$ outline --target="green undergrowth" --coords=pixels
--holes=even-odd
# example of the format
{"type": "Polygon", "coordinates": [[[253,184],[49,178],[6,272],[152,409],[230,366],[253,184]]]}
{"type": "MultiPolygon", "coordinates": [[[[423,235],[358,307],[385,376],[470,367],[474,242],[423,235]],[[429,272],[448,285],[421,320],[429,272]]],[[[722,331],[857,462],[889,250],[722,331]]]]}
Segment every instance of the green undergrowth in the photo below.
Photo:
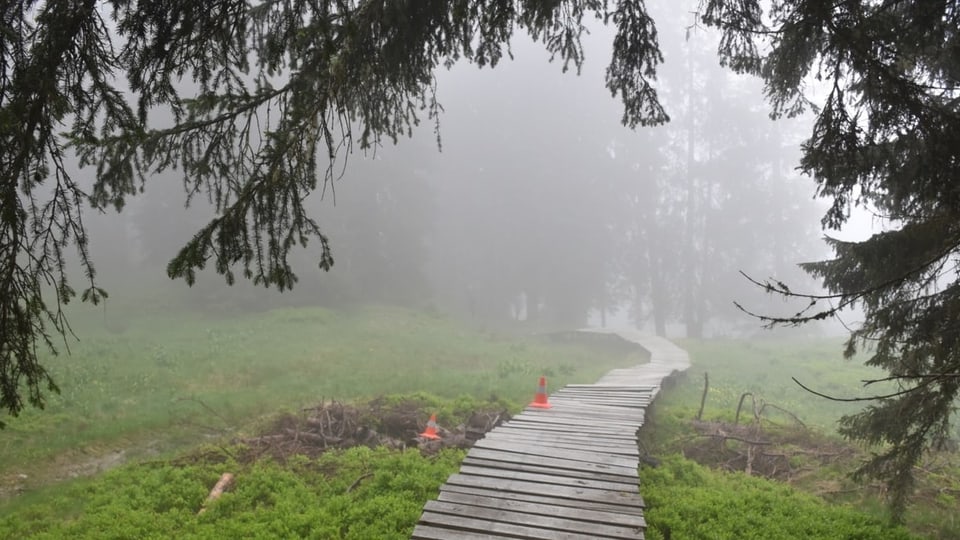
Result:
{"type": "Polygon", "coordinates": [[[369,307],[335,310],[316,307],[287,308],[251,313],[222,314],[188,311],[147,304],[134,310],[77,308],[70,316],[79,340],[71,342],[71,353],[42,358],[62,390],[60,394],[49,394],[45,410],[27,409],[17,418],[4,417],[9,426],[0,433],[0,499],[51,482],[92,474],[121,463],[170,455],[206,440],[230,435],[257,418],[283,409],[298,410],[324,400],[356,401],[391,393],[427,392],[448,400],[464,395],[523,403],[533,397],[539,375],[547,375],[551,389],[570,382],[592,382],[613,368],[643,362],[639,352],[593,342],[559,341],[542,336],[505,336],[474,328],[436,314],[388,307],[369,307]]]}
{"type": "Polygon", "coordinates": [[[831,505],[820,499],[797,491],[783,484],[738,473],[724,473],[711,470],[692,461],[675,455],[666,458],[657,468],[644,467],[640,472],[642,491],[647,507],[645,514],[648,526],[645,537],[649,540],[724,539],[749,540],[813,539],[832,540],[905,540],[916,538],[901,528],[891,528],[876,519],[844,506],[831,505]]]}
{"type": "MultiPolygon", "coordinates": [[[[864,403],[841,403],[814,396],[796,384],[793,378],[818,391],[838,397],[854,397],[883,392],[884,388],[863,389],[863,381],[883,376],[880,371],[862,365],[863,358],[843,360],[841,340],[790,340],[786,341],[686,340],[678,343],[690,353],[692,367],[669,383],[649,410],[641,439],[644,450],[657,457],[682,455],[723,471],[744,471],[748,452],[752,452],[752,475],[767,475],[785,486],[807,494],[834,507],[852,509],[883,524],[889,520],[882,485],[876,482],[856,482],[850,476],[871,450],[845,440],[836,431],[839,417],[859,411],[864,403]],[[722,433],[743,439],[765,441],[765,446],[758,447],[717,435],[722,433]],[[704,373],[710,378],[700,422],[696,421],[704,391],[704,373]],[[738,426],[734,426],[738,402],[745,393],[751,393],[745,399],[738,426]]],[[[915,473],[919,482],[905,519],[908,530],[928,538],[960,538],[960,522],[956,513],[960,490],[960,457],[955,451],[925,455],[915,473]]],[[[729,482],[713,486],[729,486],[711,503],[706,493],[696,495],[698,503],[685,508],[716,506],[731,511],[743,511],[722,499],[738,500],[740,488],[729,482]]],[[[643,487],[655,490],[653,501],[695,496],[694,492],[657,496],[657,487],[643,487]]],[[[715,538],[694,535],[687,538],[715,538]]],[[[827,535],[823,538],[848,538],[827,535]]]]}
{"type": "MultiPolygon", "coordinates": [[[[794,379],[808,387],[821,393],[842,398],[862,397],[884,393],[892,387],[877,383],[866,389],[862,381],[885,377],[885,371],[863,365],[866,357],[861,355],[848,360],[843,358],[843,341],[839,339],[717,340],[685,340],[678,342],[690,355],[692,366],[685,375],[685,383],[677,387],[669,401],[675,405],[680,402],[696,414],[704,384],[704,372],[709,375],[709,389],[704,415],[712,419],[733,421],[740,396],[749,391],[757,398],[796,415],[806,426],[830,433],[835,432],[838,420],[842,415],[855,413],[862,409],[862,404],[832,401],[814,396],[796,383],[794,379]]],[[[781,422],[791,422],[791,418],[781,411],[769,410],[769,419],[781,422]]]]}
{"type": "Polygon", "coordinates": [[[445,450],[426,459],[416,451],[392,451],[359,447],[326,453],[315,459],[297,456],[282,464],[270,460],[244,465],[227,458],[221,462],[185,464],[157,463],[125,466],[93,479],[72,483],[62,489],[17,501],[14,510],[0,516],[0,538],[62,539],[190,538],[201,539],[239,538],[408,539],[427,499],[434,498],[447,476],[456,471],[464,453],[458,450],[445,450]],[[224,471],[236,474],[233,487],[198,516],[210,489],[224,471]]]}

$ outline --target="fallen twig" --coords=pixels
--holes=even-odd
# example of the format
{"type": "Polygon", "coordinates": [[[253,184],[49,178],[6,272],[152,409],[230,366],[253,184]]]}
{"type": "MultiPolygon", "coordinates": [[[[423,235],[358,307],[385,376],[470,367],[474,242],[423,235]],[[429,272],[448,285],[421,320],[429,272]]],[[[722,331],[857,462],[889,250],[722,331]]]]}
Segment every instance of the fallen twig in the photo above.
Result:
{"type": "Polygon", "coordinates": [[[218,481],[213,487],[203,505],[198,512],[198,515],[203,514],[206,510],[207,505],[216,500],[230,487],[234,479],[234,474],[227,472],[229,473],[223,473],[218,481]]]}
{"type": "Polygon", "coordinates": [[[350,493],[354,489],[365,479],[373,476],[373,472],[369,472],[364,474],[359,477],[346,489],[345,493],[350,493]]]}

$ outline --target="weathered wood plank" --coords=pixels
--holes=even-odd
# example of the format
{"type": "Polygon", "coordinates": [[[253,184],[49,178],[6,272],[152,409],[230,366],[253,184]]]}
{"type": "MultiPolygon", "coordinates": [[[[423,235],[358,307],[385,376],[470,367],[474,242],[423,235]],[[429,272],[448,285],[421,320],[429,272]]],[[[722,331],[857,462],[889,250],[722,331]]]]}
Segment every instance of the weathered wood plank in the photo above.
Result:
{"type": "Polygon", "coordinates": [[[585,387],[577,388],[565,387],[557,390],[551,395],[575,395],[604,397],[613,399],[636,400],[649,400],[651,397],[651,393],[624,389],[624,390],[601,386],[595,387],[585,387]]]}
{"type": "Polygon", "coordinates": [[[531,420],[520,420],[507,425],[507,429],[537,433],[561,435],[583,435],[594,436],[599,438],[616,439],[633,442],[637,441],[637,435],[636,430],[624,430],[619,433],[601,430],[586,428],[581,429],[581,426],[566,424],[558,424],[538,422],[531,420]]]}
{"type": "Polygon", "coordinates": [[[494,479],[517,480],[532,482],[544,485],[552,485],[581,488],[587,488],[615,492],[636,493],[638,488],[637,483],[630,483],[588,479],[529,472],[485,468],[481,466],[463,465],[460,469],[460,474],[465,475],[489,477],[494,479]]]}
{"type": "MultiPolygon", "coordinates": [[[[511,423],[520,422],[538,422],[552,424],[558,424],[570,426],[586,431],[593,430],[597,428],[605,428],[613,430],[619,429],[615,424],[593,420],[588,418],[578,418],[556,414],[552,415],[537,412],[525,411],[523,413],[511,419],[511,423]]],[[[637,430],[642,424],[642,422],[635,422],[628,425],[619,426],[620,432],[631,432],[637,430]]]]}
{"type": "Polygon", "coordinates": [[[622,430],[618,431],[599,430],[576,430],[563,426],[556,426],[539,424],[534,422],[505,423],[497,429],[505,429],[540,432],[570,433],[587,434],[593,436],[609,439],[621,439],[629,441],[636,441],[637,438],[636,433],[622,430]]]}
{"type": "Polygon", "coordinates": [[[561,410],[554,411],[549,409],[545,410],[539,409],[527,409],[511,419],[511,422],[524,420],[541,422],[542,421],[550,421],[567,423],[586,428],[590,427],[595,428],[604,428],[615,431],[617,430],[624,431],[632,427],[634,428],[643,422],[639,419],[618,421],[593,418],[583,415],[577,415],[569,411],[561,410]]]}
{"type": "Polygon", "coordinates": [[[466,457],[506,463],[523,463],[541,467],[557,469],[568,469],[593,473],[612,475],[634,479],[638,478],[637,467],[626,467],[592,462],[588,462],[543,456],[527,455],[504,451],[479,448],[474,447],[466,457]]]}
{"type": "Polygon", "coordinates": [[[556,476],[561,476],[618,482],[632,483],[635,487],[639,484],[636,475],[632,477],[577,469],[549,467],[531,464],[520,460],[515,462],[490,460],[472,457],[468,455],[461,464],[483,467],[493,470],[501,469],[536,473],[549,474],[556,476]]]}
{"type": "Polygon", "coordinates": [[[591,463],[600,463],[622,467],[637,467],[637,460],[620,456],[600,455],[590,452],[582,452],[566,449],[557,449],[546,447],[535,447],[531,445],[506,441],[497,441],[486,439],[482,439],[475,442],[474,447],[491,449],[538,456],[560,458],[591,463]]]}
{"type": "Polygon", "coordinates": [[[419,521],[424,524],[457,529],[475,533],[480,532],[488,532],[515,538],[523,538],[547,540],[588,540],[597,537],[593,535],[565,532],[507,523],[500,523],[444,514],[439,514],[431,512],[424,512],[419,521]]]}
{"type": "Polygon", "coordinates": [[[497,430],[507,431],[514,433],[536,433],[551,434],[559,436],[581,436],[599,440],[623,444],[636,444],[636,434],[629,432],[629,430],[619,433],[605,432],[594,432],[578,431],[565,428],[550,430],[544,428],[551,426],[540,426],[539,424],[528,422],[519,422],[515,424],[503,424],[497,430]]]}
{"type": "Polygon", "coordinates": [[[598,418],[612,420],[627,420],[629,421],[638,419],[638,413],[637,409],[619,407],[604,405],[591,405],[583,401],[573,400],[561,397],[562,398],[551,398],[552,412],[575,413],[587,418],[598,418]]]}
{"type": "MultiPolygon", "coordinates": [[[[612,391],[641,392],[650,392],[655,390],[659,387],[655,385],[623,385],[602,383],[598,382],[593,384],[569,384],[563,387],[563,389],[579,389],[584,388],[586,389],[601,388],[612,391]]],[[[636,372],[642,372],[642,366],[636,369],[636,372]]]]}
{"type": "Polygon", "coordinates": [[[650,401],[644,400],[620,400],[608,397],[590,396],[581,396],[574,394],[554,394],[548,398],[551,404],[554,408],[567,406],[567,408],[576,407],[578,411],[582,412],[585,414],[593,413],[598,414],[615,414],[620,416],[636,414],[635,407],[631,406],[637,403],[648,405],[650,401]],[[604,403],[590,403],[589,400],[604,400],[604,403]]]}
{"type": "Polygon", "coordinates": [[[592,415],[588,413],[574,410],[575,408],[561,406],[551,409],[526,409],[517,417],[569,418],[567,419],[576,420],[577,425],[587,425],[618,428],[621,429],[628,428],[632,425],[637,425],[642,424],[643,419],[636,411],[631,415],[592,415]]]}
{"type": "Polygon", "coordinates": [[[415,540],[476,540],[517,539],[518,537],[514,535],[503,535],[491,533],[490,531],[480,532],[472,532],[459,529],[451,529],[443,527],[438,527],[431,525],[417,524],[410,539],[415,540]]]}
{"type": "Polygon", "coordinates": [[[437,500],[495,509],[499,509],[550,516],[562,517],[587,522],[592,522],[632,527],[646,527],[645,519],[641,516],[598,510],[580,509],[546,504],[489,497],[452,492],[442,492],[437,500]]]}
{"type": "Polygon", "coordinates": [[[499,433],[494,434],[487,434],[484,438],[487,440],[506,440],[556,448],[595,452],[632,457],[639,457],[639,450],[635,447],[629,447],[613,445],[605,445],[597,443],[588,439],[582,439],[566,440],[559,438],[555,438],[531,436],[518,436],[513,434],[499,433]]]}
{"type": "Polygon", "coordinates": [[[573,404],[584,408],[589,406],[602,411],[605,407],[609,410],[626,411],[636,414],[638,409],[644,409],[649,406],[650,400],[644,400],[617,399],[612,397],[579,395],[570,394],[562,394],[549,397],[550,403],[555,406],[563,405],[567,399],[573,404]]]}
{"type": "Polygon", "coordinates": [[[572,499],[552,496],[548,494],[516,492],[506,492],[496,489],[462,485],[446,484],[441,488],[441,496],[445,493],[456,493],[474,495],[481,497],[493,499],[504,499],[545,504],[565,508],[594,510],[638,516],[643,516],[643,507],[638,505],[618,505],[582,499],[572,499]]]}
{"type": "Polygon", "coordinates": [[[625,404],[630,403],[650,403],[651,396],[644,394],[640,395],[621,392],[590,392],[581,390],[575,391],[561,391],[554,392],[550,397],[559,398],[567,398],[598,399],[610,401],[614,406],[619,403],[625,404]]]}
{"type": "Polygon", "coordinates": [[[499,524],[513,524],[537,528],[537,529],[558,531],[562,533],[590,534],[597,538],[611,538],[629,540],[641,538],[642,528],[593,522],[586,522],[561,516],[519,512],[514,510],[491,508],[444,501],[428,501],[424,508],[424,512],[467,518],[472,523],[476,521],[482,521],[499,524]]]}
{"type": "Polygon", "coordinates": [[[634,492],[610,491],[585,487],[573,487],[538,483],[521,480],[500,479],[487,477],[457,474],[453,474],[447,479],[447,484],[493,489],[506,492],[524,493],[577,500],[589,500],[609,504],[633,507],[643,507],[643,501],[639,494],[634,492]]]}
{"type": "Polygon", "coordinates": [[[623,394],[586,393],[584,392],[558,392],[549,397],[552,399],[572,399],[586,401],[594,401],[604,404],[599,406],[633,408],[637,406],[645,406],[649,405],[650,401],[649,397],[634,396],[623,394]]]}
{"type": "Polygon", "coordinates": [[[637,444],[635,439],[613,439],[586,433],[566,432],[548,432],[531,429],[526,430],[520,429],[497,429],[486,434],[484,438],[492,438],[505,436],[523,438],[529,438],[546,442],[571,442],[588,444],[594,446],[637,450],[637,444]]]}

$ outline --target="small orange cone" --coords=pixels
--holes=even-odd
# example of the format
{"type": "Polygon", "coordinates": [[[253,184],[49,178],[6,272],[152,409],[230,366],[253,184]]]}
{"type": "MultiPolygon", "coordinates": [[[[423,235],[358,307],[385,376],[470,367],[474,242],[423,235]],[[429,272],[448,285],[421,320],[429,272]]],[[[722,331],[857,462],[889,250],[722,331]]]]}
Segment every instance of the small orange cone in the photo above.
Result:
{"type": "Polygon", "coordinates": [[[427,424],[426,428],[424,432],[420,434],[420,437],[433,440],[440,439],[440,437],[437,432],[436,414],[432,414],[427,424]]]}
{"type": "Polygon", "coordinates": [[[548,401],[546,390],[546,380],[544,376],[541,376],[539,380],[539,384],[534,400],[530,405],[531,407],[540,408],[550,408],[553,406],[548,401]]]}

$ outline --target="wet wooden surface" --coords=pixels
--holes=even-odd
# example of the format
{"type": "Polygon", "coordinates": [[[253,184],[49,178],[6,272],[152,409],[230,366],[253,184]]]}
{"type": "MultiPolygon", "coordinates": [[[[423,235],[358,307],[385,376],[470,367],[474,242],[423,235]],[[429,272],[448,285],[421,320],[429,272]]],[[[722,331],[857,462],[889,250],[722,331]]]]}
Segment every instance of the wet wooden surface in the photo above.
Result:
{"type": "Polygon", "coordinates": [[[594,384],[571,384],[549,395],[550,409],[529,408],[477,441],[464,460],[459,471],[442,486],[438,499],[427,503],[411,538],[431,540],[518,539],[643,539],[645,526],[643,515],[644,502],[638,488],[638,464],[637,431],[643,424],[644,412],[667,376],[690,366],[686,353],[666,340],[631,331],[601,332],[616,334],[645,348],[651,354],[649,363],[611,371],[594,384]]]}

